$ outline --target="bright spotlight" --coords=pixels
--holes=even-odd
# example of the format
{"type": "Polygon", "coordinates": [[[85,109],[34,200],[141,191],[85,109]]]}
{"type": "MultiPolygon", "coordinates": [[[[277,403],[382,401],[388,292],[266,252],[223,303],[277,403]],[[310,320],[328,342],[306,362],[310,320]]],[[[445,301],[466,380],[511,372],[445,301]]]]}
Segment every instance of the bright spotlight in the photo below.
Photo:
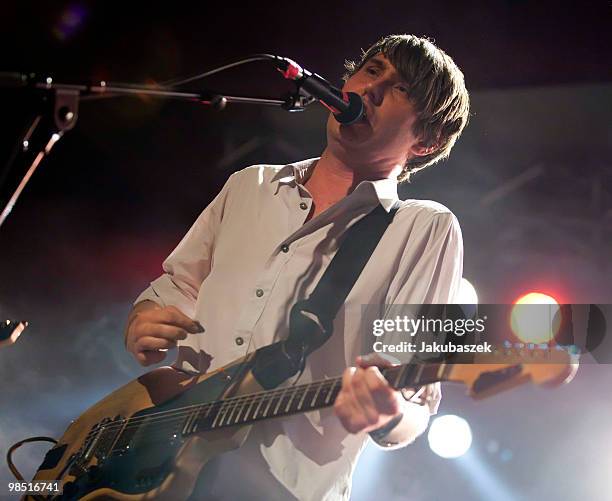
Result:
{"type": "Polygon", "coordinates": [[[550,342],[559,331],[561,320],[559,313],[560,309],[558,302],[550,295],[538,292],[530,292],[520,297],[515,301],[515,305],[512,309],[510,321],[511,328],[515,335],[523,342],[537,344],[550,342]]]}
{"type": "Polygon", "coordinates": [[[545,304],[558,305],[558,301],[553,297],[547,294],[539,292],[530,292],[519,297],[515,302],[515,304],[545,304]]]}
{"type": "Polygon", "coordinates": [[[428,440],[431,450],[442,458],[456,458],[465,454],[470,448],[472,441],[472,434],[470,426],[466,420],[456,415],[446,415],[435,418],[430,426],[428,434],[428,440]]]}
{"type": "Polygon", "coordinates": [[[455,304],[478,304],[478,296],[475,288],[466,278],[462,278],[460,283],[458,292],[455,298],[455,304]]]}

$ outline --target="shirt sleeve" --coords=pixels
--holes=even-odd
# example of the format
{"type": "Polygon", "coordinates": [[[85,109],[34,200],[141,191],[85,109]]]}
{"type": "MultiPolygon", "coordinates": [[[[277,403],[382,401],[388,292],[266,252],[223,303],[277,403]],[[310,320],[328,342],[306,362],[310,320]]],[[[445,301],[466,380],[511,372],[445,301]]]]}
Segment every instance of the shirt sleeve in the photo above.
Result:
{"type": "Polygon", "coordinates": [[[178,245],[162,264],[164,273],[150,284],[137,298],[134,304],[146,300],[151,300],[162,306],[175,306],[189,317],[193,317],[199,290],[202,283],[210,272],[215,240],[220,228],[224,212],[226,211],[235,174],[233,174],[216,197],[203,211],[178,245]]]}
{"type": "MultiPolygon", "coordinates": [[[[440,304],[452,304],[459,288],[463,270],[463,244],[460,226],[454,214],[447,212],[438,212],[420,218],[412,232],[400,263],[398,273],[392,282],[387,298],[387,311],[385,316],[390,319],[396,311],[394,304],[399,308],[403,305],[440,304]]],[[[441,400],[441,387],[439,382],[422,386],[409,401],[428,406],[431,415],[436,414],[441,400]]]]}
{"type": "Polygon", "coordinates": [[[463,271],[463,244],[460,226],[455,216],[449,212],[431,214],[418,219],[411,233],[399,265],[398,273],[392,282],[387,295],[387,304],[452,304],[458,291],[463,271]]]}

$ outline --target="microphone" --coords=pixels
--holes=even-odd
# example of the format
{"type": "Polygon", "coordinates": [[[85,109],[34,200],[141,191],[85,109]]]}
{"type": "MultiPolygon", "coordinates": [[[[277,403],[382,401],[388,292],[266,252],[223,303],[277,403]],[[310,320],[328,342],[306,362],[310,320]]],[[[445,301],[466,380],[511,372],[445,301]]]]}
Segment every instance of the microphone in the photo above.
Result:
{"type": "Polygon", "coordinates": [[[350,92],[348,93],[344,92],[332,85],[322,77],[303,68],[294,61],[284,57],[274,56],[277,68],[283,75],[287,79],[296,81],[299,88],[303,91],[315,98],[331,111],[338,122],[342,124],[350,125],[360,120],[363,115],[364,111],[363,101],[358,94],[350,92]]]}

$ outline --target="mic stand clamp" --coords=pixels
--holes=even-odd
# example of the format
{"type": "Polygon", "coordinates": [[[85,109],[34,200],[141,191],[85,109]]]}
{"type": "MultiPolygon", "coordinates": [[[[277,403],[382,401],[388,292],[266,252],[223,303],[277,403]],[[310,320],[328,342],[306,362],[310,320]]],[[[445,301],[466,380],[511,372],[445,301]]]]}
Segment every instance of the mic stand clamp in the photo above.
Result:
{"type": "Polygon", "coordinates": [[[305,108],[317,100],[313,97],[302,94],[298,85],[295,92],[284,95],[284,103],[280,106],[287,111],[292,112],[299,112],[304,111],[305,108]]]}
{"type": "MultiPolygon", "coordinates": [[[[0,227],[12,210],[18,198],[44,157],[48,155],[57,141],[61,138],[65,131],[72,129],[77,122],[80,91],[70,86],[62,86],[54,89],[42,98],[43,103],[42,108],[31,121],[25,132],[21,137],[0,179],[0,186],[9,174],[10,168],[15,159],[20,153],[26,157],[25,161],[28,166],[17,187],[5,204],[1,205],[0,220],[0,227]]],[[[47,79],[47,85],[51,86],[51,79],[47,79]]]]}

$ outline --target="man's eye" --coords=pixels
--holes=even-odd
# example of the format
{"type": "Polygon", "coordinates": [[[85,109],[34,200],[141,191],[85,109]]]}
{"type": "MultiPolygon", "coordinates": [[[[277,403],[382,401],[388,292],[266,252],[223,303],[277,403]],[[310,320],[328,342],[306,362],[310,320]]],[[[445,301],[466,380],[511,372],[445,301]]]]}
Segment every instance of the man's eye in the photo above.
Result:
{"type": "Polygon", "coordinates": [[[375,67],[369,67],[365,69],[368,74],[374,75],[378,74],[378,69],[375,67]]]}
{"type": "Polygon", "coordinates": [[[405,94],[408,94],[409,92],[409,88],[407,86],[403,85],[398,85],[397,88],[401,92],[405,94]]]}

